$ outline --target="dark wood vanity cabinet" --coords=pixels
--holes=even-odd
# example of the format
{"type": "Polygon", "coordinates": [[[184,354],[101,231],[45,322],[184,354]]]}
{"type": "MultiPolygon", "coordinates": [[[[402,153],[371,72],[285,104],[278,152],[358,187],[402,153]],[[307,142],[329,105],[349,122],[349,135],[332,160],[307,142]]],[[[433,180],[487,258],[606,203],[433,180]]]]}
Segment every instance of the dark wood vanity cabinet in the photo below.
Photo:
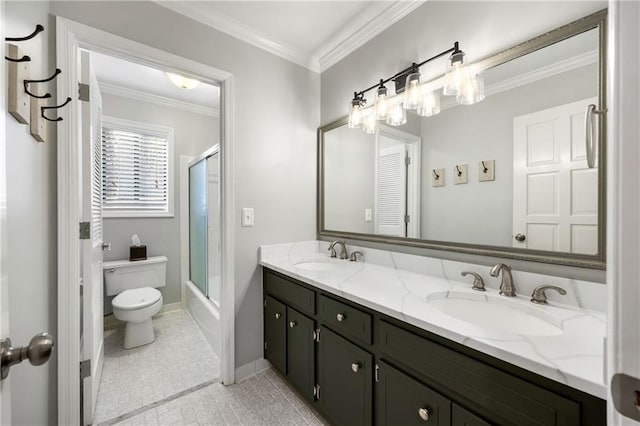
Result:
{"type": "Polygon", "coordinates": [[[457,426],[508,425],[606,425],[606,405],[605,401],[451,341],[265,268],[264,273],[264,320],[265,356],[327,420],[336,425],[453,425],[457,426]]]}

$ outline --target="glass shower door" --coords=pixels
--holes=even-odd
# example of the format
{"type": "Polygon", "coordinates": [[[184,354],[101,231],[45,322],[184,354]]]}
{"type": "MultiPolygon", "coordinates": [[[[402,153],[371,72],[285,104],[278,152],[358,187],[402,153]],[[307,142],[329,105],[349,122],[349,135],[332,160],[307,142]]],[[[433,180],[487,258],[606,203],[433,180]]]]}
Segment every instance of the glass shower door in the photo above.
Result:
{"type": "Polygon", "coordinates": [[[207,197],[207,163],[205,159],[189,167],[189,246],[190,250],[189,263],[189,279],[202,291],[204,295],[207,295],[207,230],[207,197]]]}
{"type": "Polygon", "coordinates": [[[219,153],[218,152],[207,158],[208,190],[208,270],[208,296],[215,304],[219,306],[221,279],[221,220],[220,177],[220,168],[219,153]]]}

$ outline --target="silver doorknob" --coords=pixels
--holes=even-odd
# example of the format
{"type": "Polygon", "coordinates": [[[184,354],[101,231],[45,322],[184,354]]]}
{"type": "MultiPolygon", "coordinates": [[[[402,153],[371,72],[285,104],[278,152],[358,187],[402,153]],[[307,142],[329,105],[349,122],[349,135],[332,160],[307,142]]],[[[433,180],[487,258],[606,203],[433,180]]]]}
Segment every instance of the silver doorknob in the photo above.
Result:
{"type": "Polygon", "coordinates": [[[428,421],[429,419],[429,411],[425,408],[420,408],[418,411],[419,417],[424,421],[428,421]]]}
{"type": "Polygon", "coordinates": [[[101,245],[103,251],[111,251],[111,243],[103,243],[102,246],[101,245]]]}
{"type": "Polygon", "coordinates": [[[336,315],[337,320],[340,322],[341,322],[345,319],[345,315],[340,313],[336,315]]]}
{"type": "Polygon", "coordinates": [[[351,368],[354,373],[356,373],[358,372],[360,368],[360,364],[357,362],[352,364],[351,368]]]}
{"type": "Polygon", "coordinates": [[[275,313],[275,319],[279,319],[281,316],[281,314],[279,313],[275,313]]]}
{"type": "Polygon", "coordinates": [[[526,237],[526,235],[520,233],[516,234],[515,237],[514,237],[516,241],[521,242],[525,241],[526,237]]]}
{"type": "Polygon", "coordinates": [[[28,346],[22,347],[13,347],[10,339],[8,338],[0,342],[0,354],[1,376],[2,380],[8,377],[11,366],[19,363],[26,359],[28,359],[32,365],[37,366],[46,363],[50,358],[54,345],[53,337],[47,333],[41,333],[34,336],[31,340],[28,346]]]}

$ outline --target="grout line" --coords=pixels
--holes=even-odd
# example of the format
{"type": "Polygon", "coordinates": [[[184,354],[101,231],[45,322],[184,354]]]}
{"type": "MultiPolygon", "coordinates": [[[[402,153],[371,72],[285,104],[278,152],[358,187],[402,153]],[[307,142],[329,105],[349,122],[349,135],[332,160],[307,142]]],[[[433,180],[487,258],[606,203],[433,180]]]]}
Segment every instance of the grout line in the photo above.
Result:
{"type": "Polygon", "coordinates": [[[179,398],[197,391],[219,382],[219,379],[212,379],[175,394],[132,411],[118,416],[100,423],[95,426],[110,426],[131,418],[150,410],[175,400],[179,398]]]}

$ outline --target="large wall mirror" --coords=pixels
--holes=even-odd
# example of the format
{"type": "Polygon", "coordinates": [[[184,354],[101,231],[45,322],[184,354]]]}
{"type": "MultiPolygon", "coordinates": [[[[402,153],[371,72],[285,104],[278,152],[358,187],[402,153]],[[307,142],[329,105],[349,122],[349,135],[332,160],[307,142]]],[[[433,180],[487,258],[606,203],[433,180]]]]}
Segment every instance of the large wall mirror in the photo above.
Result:
{"type": "Polygon", "coordinates": [[[407,124],[400,127],[381,126],[375,135],[347,127],[346,117],[319,129],[318,224],[320,236],[349,238],[601,269],[605,268],[605,115],[586,112],[591,103],[596,111],[606,110],[605,70],[606,14],[604,10],[502,51],[475,64],[483,73],[486,95],[485,101],[472,105],[459,105],[444,98],[438,115],[424,118],[408,112],[407,124]]]}

